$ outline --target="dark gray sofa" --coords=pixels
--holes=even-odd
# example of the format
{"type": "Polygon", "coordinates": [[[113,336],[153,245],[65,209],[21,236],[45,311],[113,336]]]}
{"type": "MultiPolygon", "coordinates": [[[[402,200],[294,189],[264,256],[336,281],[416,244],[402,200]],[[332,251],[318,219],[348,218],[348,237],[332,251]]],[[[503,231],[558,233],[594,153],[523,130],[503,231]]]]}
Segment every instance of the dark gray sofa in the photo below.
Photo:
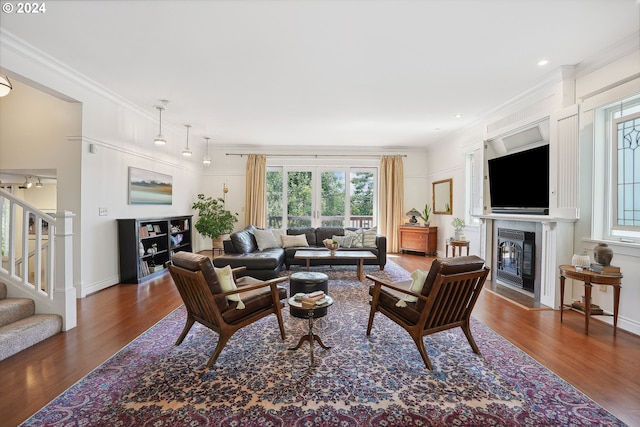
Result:
{"type": "MultiPolygon", "coordinates": [[[[233,268],[243,266],[247,267],[243,274],[262,279],[268,279],[276,276],[284,268],[289,269],[291,265],[306,265],[306,261],[294,258],[296,250],[326,250],[322,242],[325,239],[345,235],[345,229],[340,227],[326,227],[291,229],[286,230],[286,234],[290,236],[304,234],[309,247],[276,247],[260,250],[254,234],[255,226],[249,226],[244,229],[230,234],[230,240],[224,241],[224,254],[213,258],[214,265],[219,268],[229,265],[233,268]]],[[[368,250],[377,255],[376,259],[365,260],[365,264],[372,265],[378,265],[382,271],[386,263],[386,237],[381,235],[375,235],[375,247],[339,248],[342,251],[368,250]]],[[[310,265],[341,265],[354,264],[353,260],[329,259],[325,260],[312,260],[310,265]]],[[[356,228],[347,228],[346,230],[356,231],[356,228]]]]}

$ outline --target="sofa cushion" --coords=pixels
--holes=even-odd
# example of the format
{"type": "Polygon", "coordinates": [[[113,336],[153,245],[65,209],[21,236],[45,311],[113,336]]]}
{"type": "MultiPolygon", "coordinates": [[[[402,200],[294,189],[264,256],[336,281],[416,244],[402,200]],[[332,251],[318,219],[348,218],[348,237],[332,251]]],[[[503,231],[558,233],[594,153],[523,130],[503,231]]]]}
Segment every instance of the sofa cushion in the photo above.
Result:
{"type": "Polygon", "coordinates": [[[258,251],[251,253],[241,253],[243,254],[234,253],[226,254],[216,257],[213,262],[216,267],[223,267],[226,265],[230,265],[232,269],[238,267],[244,266],[247,267],[246,275],[247,274],[251,275],[251,270],[271,270],[278,271],[284,262],[284,250],[281,248],[272,248],[262,251],[258,251]]]}
{"type": "Polygon", "coordinates": [[[281,237],[274,234],[274,230],[268,229],[265,230],[256,228],[253,232],[258,248],[261,251],[266,249],[282,247],[281,237]]]}
{"type": "Polygon", "coordinates": [[[368,248],[376,247],[377,226],[372,228],[363,230],[363,247],[368,248]]]}
{"type": "Polygon", "coordinates": [[[254,226],[250,226],[242,230],[235,232],[230,235],[230,238],[237,253],[250,253],[256,251],[258,248],[257,243],[253,234],[254,226]]]}
{"type": "Polygon", "coordinates": [[[344,229],[341,227],[332,227],[324,226],[322,227],[318,227],[315,232],[316,244],[318,246],[324,246],[322,242],[326,239],[332,239],[334,235],[343,236],[344,234],[344,229]]]}
{"type": "MultiPolygon", "coordinates": [[[[299,228],[287,229],[287,235],[298,235],[305,234],[307,242],[309,246],[322,246],[321,239],[319,242],[316,238],[316,229],[310,227],[308,228],[299,228]]],[[[284,242],[283,245],[284,248],[284,242]]]]}
{"type": "Polygon", "coordinates": [[[309,245],[305,234],[301,234],[299,235],[285,235],[281,237],[283,246],[283,248],[300,247],[309,247],[309,245]]]}

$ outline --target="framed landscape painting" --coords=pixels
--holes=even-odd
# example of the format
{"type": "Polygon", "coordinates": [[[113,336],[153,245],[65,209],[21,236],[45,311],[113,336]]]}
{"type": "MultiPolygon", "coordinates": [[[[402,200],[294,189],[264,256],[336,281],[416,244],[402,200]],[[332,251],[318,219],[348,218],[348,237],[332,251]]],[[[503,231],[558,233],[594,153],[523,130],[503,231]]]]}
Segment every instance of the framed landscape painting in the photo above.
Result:
{"type": "Polygon", "coordinates": [[[151,171],[149,171],[133,167],[129,167],[129,204],[133,205],[140,204],[149,204],[172,205],[172,176],[151,171]]]}

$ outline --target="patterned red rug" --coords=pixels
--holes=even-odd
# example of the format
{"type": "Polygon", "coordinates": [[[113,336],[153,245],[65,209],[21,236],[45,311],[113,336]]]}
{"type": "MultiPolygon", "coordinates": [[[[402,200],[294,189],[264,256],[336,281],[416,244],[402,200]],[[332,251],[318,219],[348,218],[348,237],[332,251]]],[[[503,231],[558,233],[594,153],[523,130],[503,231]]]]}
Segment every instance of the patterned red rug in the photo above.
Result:
{"type": "MultiPolygon", "coordinates": [[[[330,277],[330,293],[335,300],[326,317],[316,320],[315,329],[330,350],[315,349],[315,367],[309,367],[308,343],[295,352],[289,350],[307,330],[307,321],[289,316],[288,310],[283,311],[288,340],[281,342],[275,317],[270,316],[242,330],[231,339],[213,367],[207,371],[205,365],[216,343],[218,335],[197,324],[179,347],[173,345],[184,324],[185,312],[183,306],[170,314],[26,421],[23,426],[433,426],[618,426],[625,425],[593,401],[475,319],[471,328],[483,356],[474,355],[461,330],[447,331],[426,337],[425,343],[435,371],[427,371],[413,342],[407,333],[383,316],[376,317],[370,339],[365,334],[369,308],[366,283],[356,282],[353,267],[322,268],[330,277]]],[[[396,280],[408,277],[408,273],[391,262],[382,273],[376,267],[368,267],[367,272],[396,280]]]]}

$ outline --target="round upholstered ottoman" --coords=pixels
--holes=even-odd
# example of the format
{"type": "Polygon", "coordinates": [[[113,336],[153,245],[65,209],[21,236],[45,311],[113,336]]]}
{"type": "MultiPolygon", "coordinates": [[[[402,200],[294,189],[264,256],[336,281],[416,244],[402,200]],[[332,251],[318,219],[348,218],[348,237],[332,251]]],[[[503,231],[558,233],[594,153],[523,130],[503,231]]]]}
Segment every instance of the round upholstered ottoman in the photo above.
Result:
{"type": "MultiPolygon", "coordinates": [[[[328,294],[328,277],[325,273],[311,272],[298,272],[290,275],[290,296],[293,296],[297,293],[309,293],[315,291],[321,290],[328,294]]],[[[302,318],[308,318],[308,310],[303,309],[290,306],[290,314],[295,317],[302,318]]],[[[326,316],[327,312],[327,307],[314,309],[314,318],[326,316]]]]}

